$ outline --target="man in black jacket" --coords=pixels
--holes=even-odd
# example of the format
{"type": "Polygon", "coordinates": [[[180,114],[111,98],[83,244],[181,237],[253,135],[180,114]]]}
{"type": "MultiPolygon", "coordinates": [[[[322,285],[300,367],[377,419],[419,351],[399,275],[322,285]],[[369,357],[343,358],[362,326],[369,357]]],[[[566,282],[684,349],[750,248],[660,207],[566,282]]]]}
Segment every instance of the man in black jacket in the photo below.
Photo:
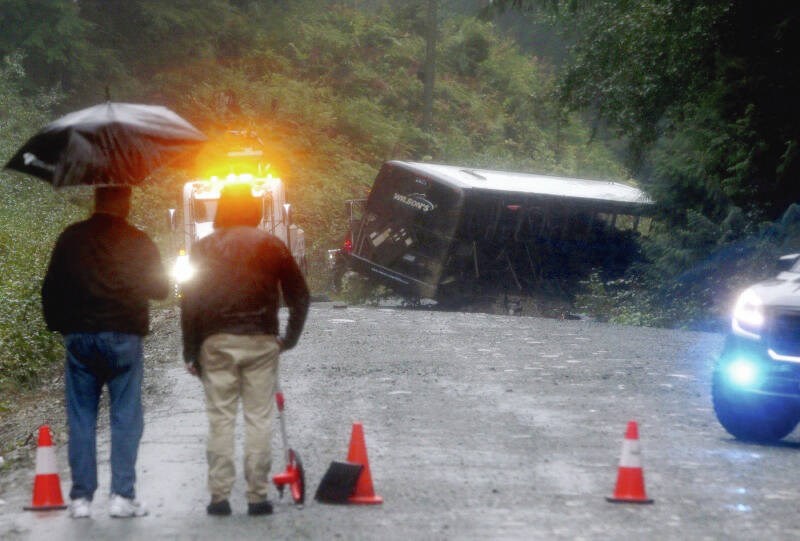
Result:
{"type": "Polygon", "coordinates": [[[49,329],[63,334],[66,351],[65,387],[69,440],[68,452],[72,480],[70,509],[73,519],[90,517],[90,505],[97,487],[96,444],[96,428],[99,399],[104,385],[109,389],[111,421],[111,487],[110,514],[115,517],[143,516],[148,512],[135,496],[135,467],[143,426],[141,395],[143,368],[142,338],[149,332],[148,300],[164,298],[169,294],[169,282],[156,247],[146,234],[125,221],[130,210],[131,188],[121,187],[100,187],[95,190],[95,211],[89,219],[70,225],[59,237],[52,253],[42,289],[43,313],[49,329]]]}
{"type": "Polygon", "coordinates": [[[188,372],[200,376],[204,387],[209,427],[207,447],[208,481],[211,499],[206,511],[213,515],[227,515],[232,513],[228,499],[235,479],[234,454],[234,431],[238,401],[242,402],[245,424],[244,469],[247,486],[248,514],[263,515],[273,512],[267,494],[270,481],[272,425],[279,353],[295,346],[302,331],[309,307],[309,292],[304,278],[289,250],[278,238],[257,228],[261,218],[261,209],[248,184],[231,184],[222,189],[214,224],[216,231],[194,244],[189,255],[197,274],[184,288],[182,299],[182,324],[185,362],[188,372]],[[280,337],[278,316],[279,288],[289,309],[289,318],[285,334],[280,337]]]}

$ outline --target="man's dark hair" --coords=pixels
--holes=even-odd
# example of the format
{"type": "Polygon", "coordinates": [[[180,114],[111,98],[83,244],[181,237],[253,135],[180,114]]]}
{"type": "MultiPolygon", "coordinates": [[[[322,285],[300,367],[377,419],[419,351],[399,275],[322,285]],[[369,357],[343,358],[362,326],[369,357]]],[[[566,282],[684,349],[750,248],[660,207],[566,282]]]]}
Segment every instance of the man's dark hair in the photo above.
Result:
{"type": "Polygon", "coordinates": [[[221,192],[214,223],[215,228],[242,226],[256,227],[261,219],[261,210],[259,200],[253,197],[251,184],[243,183],[225,185],[221,192]]]}
{"type": "Polygon", "coordinates": [[[127,216],[130,209],[130,203],[132,194],[132,190],[130,186],[100,186],[95,188],[94,197],[95,211],[119,215],[123,217],[127,216]]]}

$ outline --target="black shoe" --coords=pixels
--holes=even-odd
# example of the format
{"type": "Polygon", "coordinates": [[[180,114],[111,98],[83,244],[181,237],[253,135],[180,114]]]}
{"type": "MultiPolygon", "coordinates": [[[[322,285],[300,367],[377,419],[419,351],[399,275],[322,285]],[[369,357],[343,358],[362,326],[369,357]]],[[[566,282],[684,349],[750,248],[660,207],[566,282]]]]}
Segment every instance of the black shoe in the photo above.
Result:
{"type": "Polygon", "coordinates": [[[226,499],[215,502],[213,501],[206,507],[208,515],[224,516],[231,515],[231,508],[228,500],[226,499]]]}
{"type": "Polygon", "coordinates": [[[273,513],[273,507],[270,501],[265,500],[260,502],[254,503],[248,503],[248,515],[268,515],[273,513]]]}

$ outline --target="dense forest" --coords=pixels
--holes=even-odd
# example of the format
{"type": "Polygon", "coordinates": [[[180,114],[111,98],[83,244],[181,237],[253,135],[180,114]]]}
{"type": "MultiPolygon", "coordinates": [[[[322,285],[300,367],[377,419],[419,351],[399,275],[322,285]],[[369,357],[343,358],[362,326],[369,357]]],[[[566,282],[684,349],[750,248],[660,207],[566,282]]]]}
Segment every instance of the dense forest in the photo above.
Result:
{"type": "MultiPolygon", "coordinates": [[[[0,159],[4,163],[24,140],[59,114],[107,100],[168,105],[213,138],[232,128],[253,130],[266,145],[272,165],[288,185],[296,220],[306,231],[312,250],[312,289],[325,287],[323,251],[338,244],[345,229],[344,200],[364,196],[383,160],[407,159],[635,182],[647,190],[658,204],[657,220],[643,244],[645,261],[613,284],[591,279],[575,303],[597,317],[624,323],[713,328],[740,284],[770,272],[778,254],[800,248],[795,203],[800,195],[800,107],[796,106],[798,42],[791,33],[800,8],[791,2],[656,0],[352,0],[348,1],[272,0],[0,0],[0,159]]],[[[5,171],[0,174],[0,257],[2,276],[0,323],[0,390],[35,382],[40,371],[58,358],[58,343],[43,328],[39,311],[39,286],[53,240],[63,226],[88,212],[88,193],[74,189],[55,192],[43,182],[5,171]]],[[[166,256],[169,249],[166,209],[177,205],[181,186],[191,171],[163,170],[136,194],[134,221],[158,239],[166,256]]]]}

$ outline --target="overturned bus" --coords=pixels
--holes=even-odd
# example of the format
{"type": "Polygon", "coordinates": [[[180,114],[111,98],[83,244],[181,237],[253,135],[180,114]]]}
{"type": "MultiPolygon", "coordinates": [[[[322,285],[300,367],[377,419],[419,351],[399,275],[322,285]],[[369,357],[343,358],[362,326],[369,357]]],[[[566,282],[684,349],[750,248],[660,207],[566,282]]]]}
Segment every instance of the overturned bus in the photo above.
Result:
{"type": "Polygon", "coordinates": [[[340,253],[347,268],[386,286],[408,299],[436,299],[439,303],[456,305],[477,295],[508,293],[528,296],[548,284],[566,293],[592,272],[599,272],[607,280],[621,275],[639,253],[637,238],[653,202],[640,189],[620,183],[422,163],[391,161],[383,165],[366,200],[349,201],[350,228],[340,253]]]}

